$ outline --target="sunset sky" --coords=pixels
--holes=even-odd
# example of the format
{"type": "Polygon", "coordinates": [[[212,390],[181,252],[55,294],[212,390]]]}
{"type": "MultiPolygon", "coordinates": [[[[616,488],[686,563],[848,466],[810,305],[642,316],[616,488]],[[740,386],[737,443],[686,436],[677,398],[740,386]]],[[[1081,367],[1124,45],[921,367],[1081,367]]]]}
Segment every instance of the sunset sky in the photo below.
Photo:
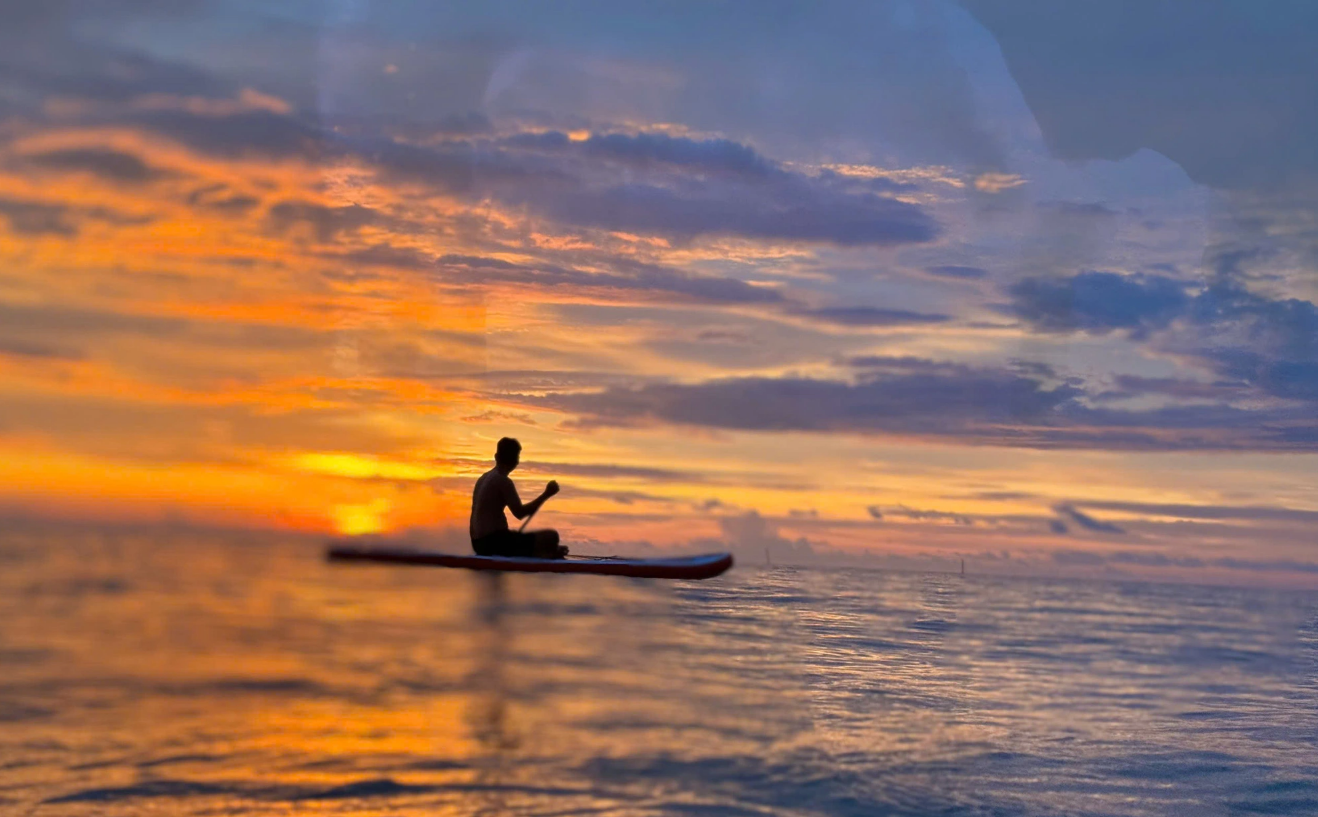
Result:
{"type": "Polygon", "coordinates": [[[1240,2],[1023,4],[1002,2],[725,3],[139,2],[7,4],[0,48],[0,504],[9,516],[420,535],[462,548],[471,488],[505,434],[523,442],[522,499],[557,477],[564,489],[537,518],[581,552],[734,549],[744,557],[949,567],[963,558],[977,570],[1318,584],[1318,109],[1317,4],[1240,2]]]}

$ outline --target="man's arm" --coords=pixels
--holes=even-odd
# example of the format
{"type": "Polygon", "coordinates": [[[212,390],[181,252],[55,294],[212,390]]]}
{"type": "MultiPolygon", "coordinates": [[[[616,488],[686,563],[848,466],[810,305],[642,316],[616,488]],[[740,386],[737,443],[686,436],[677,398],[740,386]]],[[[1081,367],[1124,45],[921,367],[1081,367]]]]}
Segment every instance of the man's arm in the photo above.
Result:
{"type": "Polygon", "coordinates": [[[518,520],[523,519],[537,512],[543,503],[558,492],[559,488],[557,482],[552,480],[548,483],[543,493],[538,497],[525,505],[521,502],[515,487],[511,479],[507,479],[505,485],[505,501],[509,509],[518,520]]]}

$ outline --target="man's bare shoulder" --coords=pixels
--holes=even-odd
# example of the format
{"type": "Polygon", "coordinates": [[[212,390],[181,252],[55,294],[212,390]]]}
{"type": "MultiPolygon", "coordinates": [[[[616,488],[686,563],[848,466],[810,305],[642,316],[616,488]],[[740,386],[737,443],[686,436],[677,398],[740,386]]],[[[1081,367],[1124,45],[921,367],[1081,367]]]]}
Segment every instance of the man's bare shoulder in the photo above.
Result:
{"type": "Polygon", "coordinates": [[[497,468],[494,468],[484,474],[476,482],[478,488],[484,485],[498,486],[511,483],[510,477],[497,468]]]}

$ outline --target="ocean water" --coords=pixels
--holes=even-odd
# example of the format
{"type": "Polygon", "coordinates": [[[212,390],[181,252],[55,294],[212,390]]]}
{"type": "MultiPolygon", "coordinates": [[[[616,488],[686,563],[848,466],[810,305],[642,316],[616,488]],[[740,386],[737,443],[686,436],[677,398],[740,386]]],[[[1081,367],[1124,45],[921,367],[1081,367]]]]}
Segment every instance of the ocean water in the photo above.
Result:
{"type": "Polygon", "coordinates": [[[1304,593],[1184,586],[742,566],[716,581],[685,583],[574,576],[488,575],[439,569],[325,564],[313,543],[210,535],[12,530],[0,537],[0,814],[31,815],[991,815],[1161,815],[1318,814],[1318,598],[1304,593]]]}

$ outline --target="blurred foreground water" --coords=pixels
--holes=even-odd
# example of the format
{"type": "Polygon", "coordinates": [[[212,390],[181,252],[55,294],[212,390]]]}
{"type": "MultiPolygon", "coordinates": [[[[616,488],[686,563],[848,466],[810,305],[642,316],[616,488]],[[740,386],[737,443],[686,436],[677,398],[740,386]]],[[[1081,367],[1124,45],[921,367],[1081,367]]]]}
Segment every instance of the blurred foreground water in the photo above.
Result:
{"type": "Polygon", "coordinates": [[[435,568],[326,565],[315,543],[201,535],[28,531],[0,535],[0,813],[25,815],[520,814],[551,815],[1115,815],[1318,814],[1318,597],[1304,593],[1203,587],[748,567],[700,584],[580,576],[486,575],[435,568]]]}

